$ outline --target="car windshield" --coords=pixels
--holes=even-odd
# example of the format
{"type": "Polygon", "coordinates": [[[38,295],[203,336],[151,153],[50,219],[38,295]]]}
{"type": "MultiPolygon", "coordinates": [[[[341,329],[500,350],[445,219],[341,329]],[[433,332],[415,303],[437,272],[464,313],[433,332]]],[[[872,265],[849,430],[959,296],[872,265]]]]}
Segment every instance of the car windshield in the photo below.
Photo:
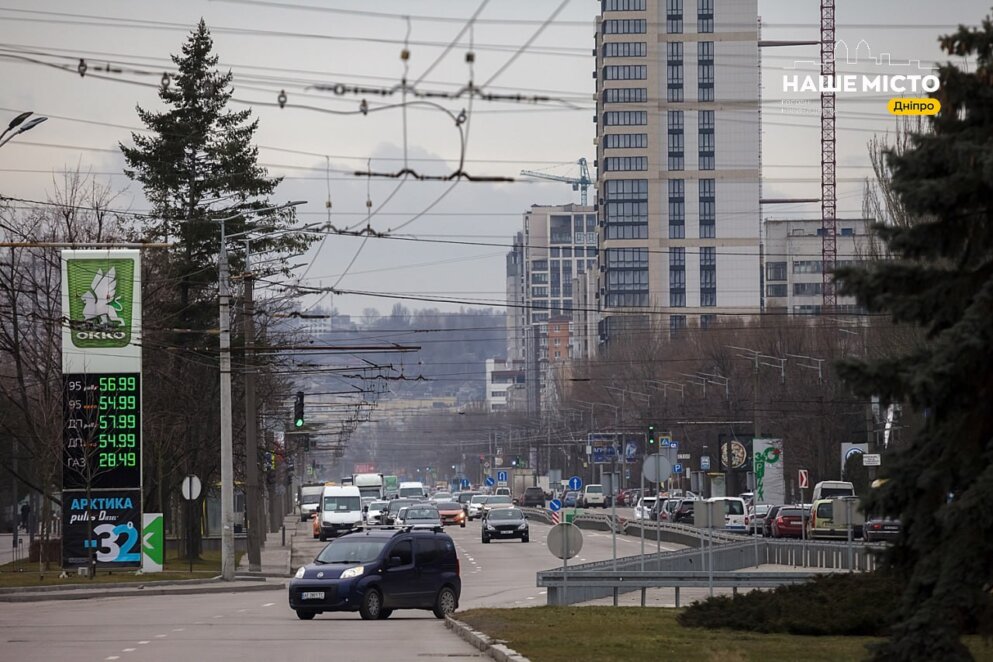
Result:
{"type": "Polygon", "coordinates": [[[778,513],[779,517],[802,517],[804,512],[800,509],[790,509],[781,509],[778,513]]]}
{"type": "Polygon", "coordinates": [[[846,487],[822,487],[820,495],[821,498],[833,498],[838,497],[853,496],[853,489],[846,487]]]}
{"type": "Polygon", "coordinates": [[[642,499],[643,505],[652,505],[655,503],[656,499],[653,497],[647,497],[642,499]]]}
{"type": "Polygon", "coordinates": [[[598,485],[590,485],[587,489],[587,493],[596,494],[602,494],[603,490],[602,486],[598,485]]]}
{"type": "Polygon", "coordinates": [[[504,495],[499,495],[488,498],[486,502],[487,505],[504,504],[508,504],[512,503],[511,497],[504,495]]]}
{"type": "Polygon", "coordinates": [[[376,559],[388,540],[369,539],[364,537],[358,538],[342,538],[332,542],[320,552],[315,562],[319,564],[336,563],[367,563],[376,559]]]}
{"type": "Polygon", "coordinates": [[[473,497],[478,496],[473,493],[461,493],[458,499],[459,503],[466,503],[470,502],[473,497]]]}
{"type": "Polygon", "coordinates": [[[457,503],[453,502],[438,502],[435,507],[440,511],[446,511],[457,510],[461,511],[461,505],[457,503]]]}
{"type": "Polygon", "coordinates": [[[301,496],[301,503],[306,504],[319,503],[321,499],[321,494],[305,494],[301,496]]]}
{"type": "Polygon", "coordinates": [[[369,504],[369,510],[380,511],[388,506],[388,502],[384,501],[374,501],[369,504]]]}
{"type": "Polygon", "coordinates": [[[433,495],[433,499],[437,501],[445,500],[446,501],[450,500],[453,496],[449,493],[444,493],[440,492],[433,495]]]}
{"type": "Polygon", "coordinates": [[[397,513],[400,509],[409,506],[414,502],[407,500],[395,500],[390,503],[389,508],[389,512],[393,514],[397,513]]]}
{"type": "Polygon", "coordinates": [[[419,497],[423,496],[423,492],[422,488],[416,487],[403,487],[405,488],[400,488],[399,493],[401,497],[419,497]]]}
{"type": "Polygon", "coordinates": [[[360,501],[360,497],[356,496],[344,496],[330,497],[324,497],[322,508],[324,512],[343,512],[356,511],[361,509],[360,501]]]}
{"type": "Polygon", "coordinates": [[[406,512],[403,520],[408,521],[415,519],[438,519],[439,515],[438,510],[431,508],[415,508],[411,507],[406,512]]]}
{"type": "Polygon", "coordinates": [[[491,520],[518,520],[523,518],[522,511],[514,508],[505,508],[491,511],[489,518],[491,520]]]}
{"type": "Polygon", "coordinates": [[[573,491],[571,491],[566,493],[565,497],[568,498],[574,498],[577,496],[577,492],[573,491]]]}
{"type": "Polygon", "coordinates": [[[476,495],[471,498],[471,503],[480,504],[484,504],[489,497],[486,495],[476,495]]]}
{"type": "Polygon", "coordinates": [[[817,506],[816,513],[816,517],[826,519],[831,519],[833,514],[833,508],[832,503],[828,502],[826,503],[822,503],[817,506]]]}

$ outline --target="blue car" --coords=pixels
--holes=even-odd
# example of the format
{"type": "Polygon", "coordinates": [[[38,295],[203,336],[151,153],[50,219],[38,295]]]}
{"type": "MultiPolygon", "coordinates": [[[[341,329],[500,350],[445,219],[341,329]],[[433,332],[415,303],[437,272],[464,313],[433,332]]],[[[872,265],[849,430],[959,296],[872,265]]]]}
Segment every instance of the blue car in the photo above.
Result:
{"type": "Polygon", "coordinates": [[[576,507],[577,505],[578,492],[574,491],[567,491],[562,500],[563,507],[576,507]]]}
{"type": "Polygon", "coordinates": [[[328,544],[311,564],[301,567],[289,584],[289,605],[301,620],[309,620],[326,611],[358,611],[364,620],[387,619],[395,609],[430,609],[440,620],[457,609],[461,591],[460,566],[453,540],[438,527],[434,529],[379,529],[345,535],[328,544]]]}

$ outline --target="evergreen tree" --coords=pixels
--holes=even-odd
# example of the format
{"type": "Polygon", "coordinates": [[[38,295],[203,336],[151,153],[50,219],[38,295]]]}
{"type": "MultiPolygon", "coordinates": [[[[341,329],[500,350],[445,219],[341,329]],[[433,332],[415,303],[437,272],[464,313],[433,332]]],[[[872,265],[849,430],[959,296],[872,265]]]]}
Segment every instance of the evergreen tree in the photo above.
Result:
{"type": "Polygon", "coordinates": [[[972,73],[948,64],[939,70],[941,111],[932,121],[931,132],[915,134],[905,152],[888,154],[893,188],[907,212],[926,220],[902,227],[877,227],[893,259],[870,264],[867,268],[838,270],[843,293],[855,295],[871,311],[889,313],[895,322],[914,323],[927,333],[923,344],[895,358],[842,364],[842,373],[863,395],[878,394],[886,401],[908,403],[925,418],[920,430],[906,446],[884,456],[882,475],[888,480],[868,497],[867,510],[901,516],[903,532],[885,562],[906,580],[899,621],[887,642],[874,650],[877,660],[971,660],[960,634],[973,628],[993,635],[993,510],[993,280],[993,67],[993,22],[988,17],[979,29],[962,28],[939,41],[948,55],[976,57],[972,73]]]}

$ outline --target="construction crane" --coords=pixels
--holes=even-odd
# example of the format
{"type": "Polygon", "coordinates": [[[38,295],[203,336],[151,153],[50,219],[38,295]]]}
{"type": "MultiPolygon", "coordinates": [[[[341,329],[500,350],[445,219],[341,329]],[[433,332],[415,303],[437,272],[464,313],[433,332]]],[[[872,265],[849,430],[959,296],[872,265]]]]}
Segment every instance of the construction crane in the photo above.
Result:
{"type": "Polygon", "coordinates": [[[572,191],[581,190],[581,205],[587,206],[587,191],[592,182],[586,158],[582,157],[576,162],[580,168],[580,175],[578,178],[555,175],[539,172],[527,170],[522,170],[520,174],[548,180],[564,182],[572,185],[572,191]]]}

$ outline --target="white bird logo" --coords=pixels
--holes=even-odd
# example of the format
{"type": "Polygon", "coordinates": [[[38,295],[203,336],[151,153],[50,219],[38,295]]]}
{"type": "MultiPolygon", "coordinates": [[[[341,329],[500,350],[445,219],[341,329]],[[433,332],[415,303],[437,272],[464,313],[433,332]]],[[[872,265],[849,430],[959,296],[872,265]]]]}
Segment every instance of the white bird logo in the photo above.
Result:
{"type": "Polygon", "coordinates": [[[120,297],[116,296],[116,269],[112,266],[105,274],[102,269],[98,269],[88,290],[81,295],[84,305],[83,313],[84,321],[97,320],[104,324],[115,323],[119,326],[124,326],[126,322],[117,315],[124,309],[120,301],[120,297]]]}

